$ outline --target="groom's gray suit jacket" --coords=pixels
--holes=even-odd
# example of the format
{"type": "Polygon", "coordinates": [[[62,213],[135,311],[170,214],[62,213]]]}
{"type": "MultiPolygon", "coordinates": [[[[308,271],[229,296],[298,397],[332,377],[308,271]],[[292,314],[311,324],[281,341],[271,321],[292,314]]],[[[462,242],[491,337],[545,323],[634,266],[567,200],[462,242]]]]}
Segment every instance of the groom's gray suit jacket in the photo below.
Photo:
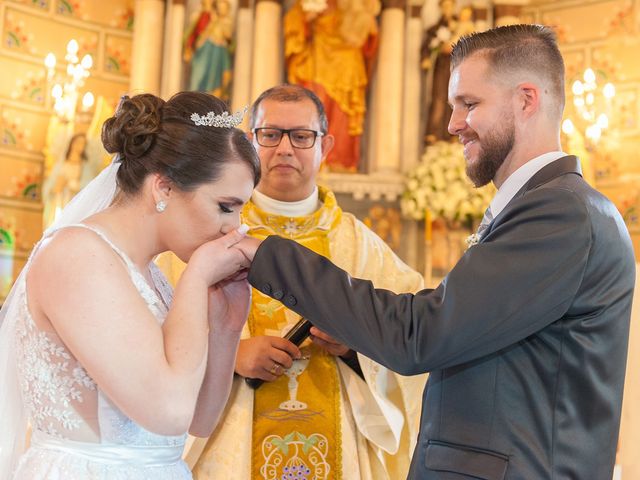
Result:
{"type": "Polygon", "coordinates": [[[546,166],[531,179],[493,221],[479,244],[470,248],[436,290],[397,295],[373,287],[370,281],[355,279],[326,260],[294,242],[273,236],[265,240],[258,250],[250,272],[249,281],[262,292],[280,300],[326,332],[378,362],[402,374],[431,373],[424,395],[421,428],[409,475],[409,479],[611,480],[621,409],[635,264],[628,232],[613,204],[583,181],[577,157],[566,156],[546,166]]]}

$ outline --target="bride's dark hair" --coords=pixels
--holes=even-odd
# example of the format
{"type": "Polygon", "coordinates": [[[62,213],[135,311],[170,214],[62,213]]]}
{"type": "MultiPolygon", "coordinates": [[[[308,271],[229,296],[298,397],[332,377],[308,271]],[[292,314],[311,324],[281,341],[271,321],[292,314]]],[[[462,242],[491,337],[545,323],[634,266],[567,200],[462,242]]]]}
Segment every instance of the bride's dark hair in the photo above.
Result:
{"type": "Polygon", "coordinates": [[[119,154],[121,164],[117,176],[118,186],[125,194],[135,194],[139,190],[148,174],[155,173],[165,174],[181,191],[190,191],[201,185],[215,180],[220,176],[222,165],[232,161],[245,163],[253,174],[255,186],[260,178],[260,165],[256,152],[243,131],[237,128],[198,126],[190,118],[193,112],[205,117],[209,112],[221,114],[229,109],[224,102],[209,94],[197,92],[180,92],[166,101],[152,94],[142,94],[131,97],[123,97],[114,116],[105,121],[102,130],[102,141],[107,152],[119,154]]]}

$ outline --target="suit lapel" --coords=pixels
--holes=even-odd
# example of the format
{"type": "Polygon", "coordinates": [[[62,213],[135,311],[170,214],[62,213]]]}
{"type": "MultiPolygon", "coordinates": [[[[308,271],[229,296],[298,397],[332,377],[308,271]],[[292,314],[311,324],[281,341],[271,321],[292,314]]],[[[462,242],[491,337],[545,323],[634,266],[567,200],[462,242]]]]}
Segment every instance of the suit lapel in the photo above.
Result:
{"type": "Polygon", "coordinates": [[[514,197],[514,198],[522,196],[524,193],[552,180],[553,179],[563,175],[572,173],[582,176],[581,166],[578,158],[572,155],[568,155],[548,164],[536,173],[522,188],[514,197]]]}
{"type": "Polygon", "coordinates": [[[556,160],[547,165],[534,174],[525,184],[513,197],[497,217],[495,217],[483,235],[483,239],[491,232],[497,220],[498,222],[503,214],[514,200],[522,197],[525,193],[538,187],[560,176],[567,174],[574,174],[582,176],[582,173],[579,159],[575,156],[571,155],[567,155],[556,160]]]}

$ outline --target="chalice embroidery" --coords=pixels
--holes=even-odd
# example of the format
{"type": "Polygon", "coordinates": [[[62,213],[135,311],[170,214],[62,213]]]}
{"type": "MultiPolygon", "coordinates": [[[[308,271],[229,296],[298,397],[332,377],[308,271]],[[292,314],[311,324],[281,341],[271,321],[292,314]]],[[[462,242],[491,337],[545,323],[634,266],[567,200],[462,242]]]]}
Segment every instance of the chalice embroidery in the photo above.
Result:
{"type": "Polygon", "coordinates": [[[279,404],[279,408],[288,411],[298,411],[307,409],[308,405],[305,403],[297,400],[298,386],[299,386],[298,377],[307,367],[311,357],[310,353],[303,351],[303,356],[299,359],[293,360],[292,366],[284,371],[284,374],[289,378],[288,383],[289,399],[279,404]]]}

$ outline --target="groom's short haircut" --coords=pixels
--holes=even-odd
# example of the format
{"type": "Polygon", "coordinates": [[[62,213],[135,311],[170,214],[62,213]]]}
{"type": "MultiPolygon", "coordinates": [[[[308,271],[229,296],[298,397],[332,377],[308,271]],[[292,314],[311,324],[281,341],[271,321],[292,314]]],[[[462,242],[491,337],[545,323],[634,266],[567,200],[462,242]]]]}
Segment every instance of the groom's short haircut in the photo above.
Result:
{"type": "Polygon", "coordinates": [[[557,44],[557,37],[551,28],[543,25],[521,24],[498,27],[484,32],[474,33],[463,37],[454,45],[451,57],[451,70],[455,69],[466,59],[474,55],[482,55],[488,62],[488,70],[498,79],[513,74],[524,72],[535,75],[545,83],[555,101],[554,106],[561,117],[565,101],[564,79],[565,73],[564,62],[557,44]]]}

